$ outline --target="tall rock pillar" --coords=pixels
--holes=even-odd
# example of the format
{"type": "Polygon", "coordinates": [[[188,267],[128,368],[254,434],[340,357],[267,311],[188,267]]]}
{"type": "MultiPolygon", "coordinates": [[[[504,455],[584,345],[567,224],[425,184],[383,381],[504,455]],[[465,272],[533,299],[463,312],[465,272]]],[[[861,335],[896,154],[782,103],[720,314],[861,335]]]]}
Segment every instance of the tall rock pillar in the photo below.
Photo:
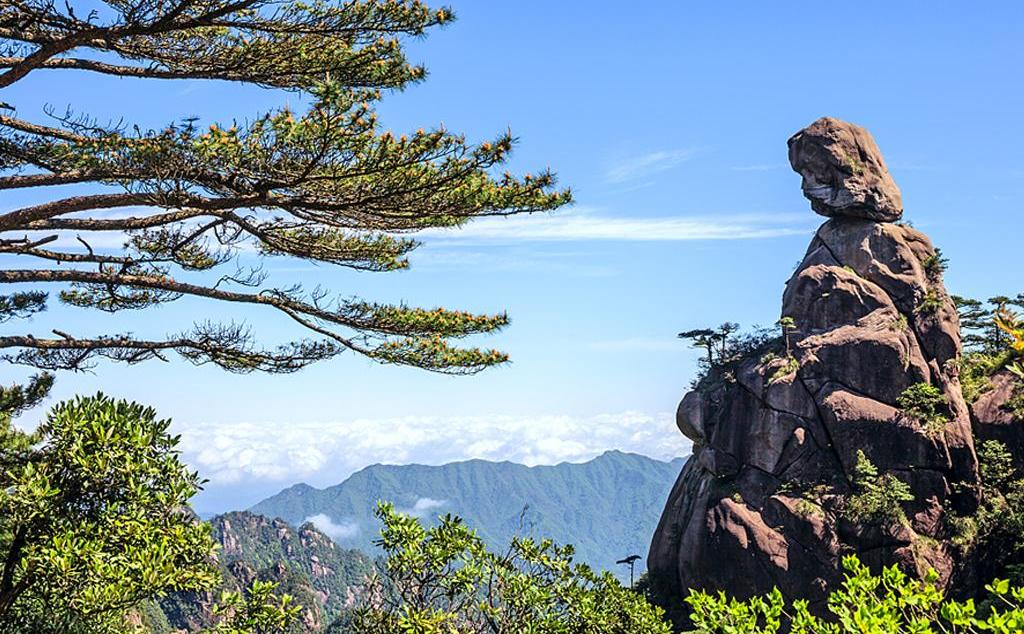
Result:
{"type": "Polygon", "coordinates": [[[651,545],[647,563],[652,577],[679,598],[689,588],[724,590],[743,598],[779,587],[786,595],[821,602],[840,577],[841,556],[855,554],[874,567],[896,563],[914,574],[933,567],[947,584],[956,566],[956,552],[950,543],[952,514],[970,513],[976,504],[978,477],[970,421],[957,376],[961,351],[957,312],[943,285],[941,259],[925,234],[898,222],[903,212],[900,194],[871,135],[861,127],[824,117],[789,139],[789,159],[815,212],[827,216],[784,291],[781,316],[793,319],[788,345],[780,339],[710,372],[678,406],[677,425],[694,443],[694,454],[685,465],[671,493],[651,545]],[[872,462],[881,478],[889,476],[906,484],[912,496],[893,517],[868,517],[853,512],[861,485],[857,459],[872,462]],[[935,416],[907,407],[907,394],[932,394],[935,416]]]}

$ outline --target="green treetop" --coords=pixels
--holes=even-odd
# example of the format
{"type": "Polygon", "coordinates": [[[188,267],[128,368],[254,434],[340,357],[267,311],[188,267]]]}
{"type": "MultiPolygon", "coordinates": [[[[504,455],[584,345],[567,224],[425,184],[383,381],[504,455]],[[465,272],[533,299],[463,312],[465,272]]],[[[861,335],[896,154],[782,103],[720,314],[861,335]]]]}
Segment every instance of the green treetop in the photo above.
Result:
{"type": "Polygon", "coordinates": [[[371,581],[363,603],[350,616],[350,623],[338,623],[334,630],[358,632],[362,634],[506,634],[519,633],[544,634],[669,634],[671,630],[659,608],[649,605],[642,595],[622,586],[610,573],[597,574],[585,565],[573,563],[573,547],[557,545],[546,539],[515,538],[503,553],[488,552],[481,538],[459,518],[449,515],[439,518],[437,525],[427,528],[416,518],[396,512],[390,504],[380,504],[377,514],[383,523],[379,544],[385,556],[380,575],[371,581]]]}
{"type": "Polygon", "coordinates": [[[178,439],[167,433],[169,421],[157,419],[152,409],[98,395],[58,404],[33,434],[14,430],[7,416],[0,420],[0,563],[0,631],[49,632],[121,632],[125,610],[146,599],[171,591],[205,589],[217,580],[211,561],[215,548],[207,525],[198,521],[186,506],[201,484],[197,475],[180,462],[176,446],[178,439]]]}

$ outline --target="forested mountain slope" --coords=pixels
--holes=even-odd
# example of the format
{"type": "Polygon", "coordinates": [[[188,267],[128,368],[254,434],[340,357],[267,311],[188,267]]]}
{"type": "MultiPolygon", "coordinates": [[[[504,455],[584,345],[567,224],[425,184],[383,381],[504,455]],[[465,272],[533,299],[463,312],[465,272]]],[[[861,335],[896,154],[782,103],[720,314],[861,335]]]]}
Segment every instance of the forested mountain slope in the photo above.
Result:
{"type": "Polygon", "coordinates": [[[616,570],[615,561],[628,555],[645,552],[668,493],[682,465],[682,458],[667,462],[611,450],[587,463],[529,467],[515,463],[474,460],[437,466],[411,465],[375,465],[365,468],[338,485],[319,490],[303,483],[289,488],[252,507],[253,512],[299,524],[313,517],[323,525],[329,519],[328,530],[341,545],[371,552],[379,528],[372,513],[378,500],[392,501],[398,509],[429,519],[449,512],[465,518],[493,548],[503,547],[514,534],[533,534],[576,545],[578,559],[599,568],[616,570]]]}

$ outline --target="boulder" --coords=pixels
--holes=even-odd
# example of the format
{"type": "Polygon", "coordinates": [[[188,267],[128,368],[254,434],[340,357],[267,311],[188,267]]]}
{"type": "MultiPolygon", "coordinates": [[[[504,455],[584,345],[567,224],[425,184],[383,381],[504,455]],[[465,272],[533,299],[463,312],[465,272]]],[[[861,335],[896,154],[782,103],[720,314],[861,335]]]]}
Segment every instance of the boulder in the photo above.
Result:
{"type": "Polygon", "coordinates": [[[914,229],[886,222],[901,217],[900,196],[869,133],[834,119],[821,119],[790,139],[790,157],[816,212],[833,217],[819,229],[782,295],[782,313],[796,324],[786,343],[780,340],[711,374],[683,399],[676,417],[680,430],[694,441],[694,450],[669,498],[647,560],[652,577],[677,597],[690,588],[725,590],[740,597],[766,593],[776,586],[792,597],[807,597],[821,610],[829,588],[841,578],[841,555],[853,552],[874,568],[895,563],[916,575],[935,567],[943,584],[949,584],[959,561],[949,543],[951,513],[970,514],[977,505],[978,473],[969,413],[961,392],[957,368],[961,350],[957,315],[934,261],[936,253],[927,237],[914,229]],[[902,504],[907,522],[854,520],[844,509],[858,490],[856,464],[861,450],[880,472],[905,482],[915,499],[902,504]],[[946,403],[946,423],[937,427],[918,420],[898,407],[902,392],[922,382],[938,387],[946,403]]]}
{"type": "Polygon", "coordinates": [[[900,191],[890,175],[873,137],[863,128],[837,119],[825,117],[818,120],[789,139],[789,159],[792,166],[803,178],[802,190],[816,212],[828,217],[847,217],[889,222],[900,219],[903,210],[900,191]]]}

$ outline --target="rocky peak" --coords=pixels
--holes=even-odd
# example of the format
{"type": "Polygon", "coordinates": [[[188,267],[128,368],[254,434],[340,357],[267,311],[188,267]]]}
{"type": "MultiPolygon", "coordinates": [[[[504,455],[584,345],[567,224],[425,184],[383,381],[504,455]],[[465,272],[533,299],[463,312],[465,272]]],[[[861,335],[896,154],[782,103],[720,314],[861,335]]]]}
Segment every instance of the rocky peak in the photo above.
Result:
{"type": "Polygon", "coordinates": [[[687,588],[722,589],[741,596],[765,593],[777,586],[787,595],[821,602],[840,575],[840,557],[851,552],[873,567],[897,563],[913,574],[934,568],[948,584],[957,568],[957,551],[950,545],[951,513],[970,513],[976,503],[978,476],[968,411],[963,399],[957,371],[961,350],[957,313],[942,283],[942,261],[925,234],[906,226],[889,223],[902,215],[899,193],[870,134],[856,126],[829,118],[819,120],[789,139],[790,158],[815,212],[832,217],[816,233],[782,297],[782,315],[793,320],[788,343],[780,340],[735,363],[722,382],[706,382],[684,396],[677,413],[678,428],[694,441],[694,453],[677,480],[651,545],[648,568],[675,595],[687,588]],[[877,483],[907,491],[886,516],[861,510],[865,460],[877,470],[877,483]],[[910,405],[914,397],[926,405],[910,405]]]}
{"type": "Polygon", "coordinates": [[[870,133],[862,127],[825,116],[789,138],[789,159],[793,169],[803,177],[802,189],[816,213],[830,217],[847,217],[889,222],[899,220],[903,211],[900,191],[889,173],[879,149],[870,133]]]}

